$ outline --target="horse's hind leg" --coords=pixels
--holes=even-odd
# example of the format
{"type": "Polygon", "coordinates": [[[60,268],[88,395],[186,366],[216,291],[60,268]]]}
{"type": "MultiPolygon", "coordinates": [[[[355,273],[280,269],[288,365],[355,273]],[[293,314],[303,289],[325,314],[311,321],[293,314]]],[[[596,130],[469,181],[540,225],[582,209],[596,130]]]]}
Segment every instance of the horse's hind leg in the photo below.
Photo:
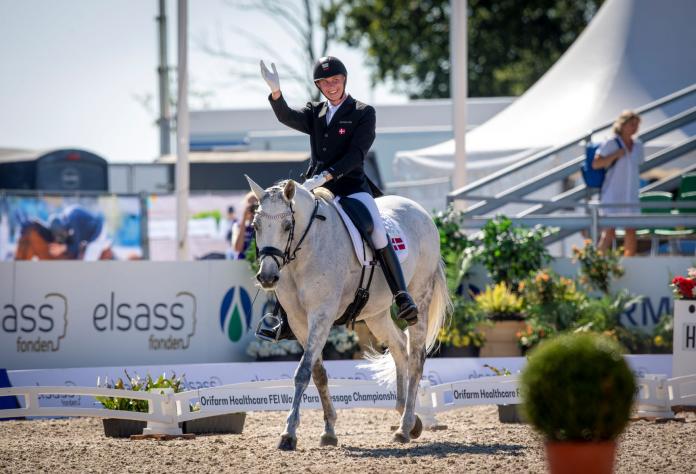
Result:
{"type": "Polygon", "coordinates": [[[335,434],[334,427],[337,417],[336,411],[331,400],[328,388],[328,377],[321,358],[314,363],[312,375],[320,397],[324,414],[325,427],[320,440],[320,446],[337,446],[337,438],[335,434]]]}
{"type": "Polygon", "coordinates": [[[396,369],[396,384],[397,394],[396,409],[400,415],[403,415],[406,399],[406,387],[405,383],[407,374],[407,340],[406,335],[392,322],[390,310],[382,315],[373,318],[365,319],[365,323],[376,338],[386,344],[393,359],[396,369]]]}
{"type": "Polygon", "coordinates": [[[427,285],[425,291],[414,292],[417,298],[419,316],[417,324],[408,327],[408,352],[405,406],[400,426],[394,436],[394,440],[400,442],[408,442],[411,437],[415,438],[419,437],[422,431],[422,423],[415,413],[415,405],[426,356],[425,348],[427,329],[427,317],[433,289],[431,285],[427,285]]]}

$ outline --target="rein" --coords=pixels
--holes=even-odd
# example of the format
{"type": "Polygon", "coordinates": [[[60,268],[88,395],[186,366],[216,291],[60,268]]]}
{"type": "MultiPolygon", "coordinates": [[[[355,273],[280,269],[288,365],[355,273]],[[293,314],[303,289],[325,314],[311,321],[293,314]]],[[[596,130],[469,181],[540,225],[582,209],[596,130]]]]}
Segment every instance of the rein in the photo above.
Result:
{"type": "Polygon", "coordinates": [[[272,246],[263,247],[259,252],[259,262],[265,257],[269,256],[273,258],[279,269],[297,258],[296,255],[308,233],[315,219],[326,220],[324,216],[318,215],[319,200],[314,198],[314,208],[307,226],[295,247],[294,251],[291,251],[296,224],[295,217],[295,212],[291,202],[289,204],[292,223],[287,242],[284,251],[272,246]]]}

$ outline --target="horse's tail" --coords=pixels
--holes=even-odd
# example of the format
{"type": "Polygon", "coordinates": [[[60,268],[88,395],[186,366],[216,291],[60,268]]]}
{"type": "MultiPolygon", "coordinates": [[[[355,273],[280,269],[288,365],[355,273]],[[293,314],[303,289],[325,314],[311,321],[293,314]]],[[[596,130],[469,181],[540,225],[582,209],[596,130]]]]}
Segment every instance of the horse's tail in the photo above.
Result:
{"type": "MultiPolygon", "coordinates": [[[[426,334],[426,353],[429,353],[437,344],[438,336],[440,329],[444,327],[452,310],[452,303],[448,290],[444,268],[444,263],[441,261],[435,273],[434,278],[432,297],[428,309],[428,318],[426,334]]],[[[365,358],[369,363],[363,366],[372,372],[375,379],[380,383],[394,386],[396,381],[396,367],[391,354],[388,350],[381,354],[374,351],[365,353],[365,358]]]]}
{"type": "Polygon", "coordinates": [[[435,275],[433,291],[431,300],[428,310],[428,320],[426,336],[426,353],[428,353],[437,346],[439,332],[447,324],[449,316],[452,314],[453,306],[448,289],[443,261],[440,261],[435,275]]]}

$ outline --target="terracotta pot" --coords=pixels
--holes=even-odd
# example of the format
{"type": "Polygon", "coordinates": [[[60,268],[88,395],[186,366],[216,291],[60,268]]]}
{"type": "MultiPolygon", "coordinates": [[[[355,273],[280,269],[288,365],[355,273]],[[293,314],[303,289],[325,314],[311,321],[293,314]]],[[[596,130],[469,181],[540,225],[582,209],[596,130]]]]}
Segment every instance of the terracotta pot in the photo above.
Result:
{"type": "Polygon", "coordinates": [[[483,334],[485,338],[485,342],[480,352],[480,357],[513,357],[523,355],[519,347],[516,336],[517,332],[525,330],[526,326],[525,321],[494,321],[493,326],[487,325],[482,325],[478,328],[483,334]]]}
{"type": "Polygon", "coordinates": [[[616,441],[605,441],[603,442],[546,442],[546,449],[547,461],[551,474],[612,474],[614,465],[616,445],[616,441]]]}

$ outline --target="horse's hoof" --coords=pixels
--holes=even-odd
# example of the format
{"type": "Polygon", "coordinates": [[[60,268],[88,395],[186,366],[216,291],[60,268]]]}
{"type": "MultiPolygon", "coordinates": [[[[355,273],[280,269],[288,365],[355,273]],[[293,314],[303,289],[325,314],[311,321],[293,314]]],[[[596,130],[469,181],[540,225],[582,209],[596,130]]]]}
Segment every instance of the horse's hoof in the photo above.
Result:
{"type": "Polygon", "coordinates": [[[284,434],[281,437],[280,441],[278,445],[278,449],[286,451],[292,451],[296,450],[297,438],[293,436],[284,434]]]}
{"type": "Polygon", "coordinates": [[[415,422],[414,426],[410,432],[410,436],[412,439],[416,439],[420,437],[422,433],[423,429],[423,425],[419,417],[416,414],[415,422]]]}
{"type": "Polygon", "coordinates": [[[396,432],[393,437],[393,441],[404,444],[404,443],[408,443],[410,441],[409,437],[399,432],[396,432]]]}
{"type": "Polygon", "coordinates": [[[321,438],[320,439],[320,446],[323,447],[328,446],[332,446],[336,447],[338,442],[337,437],[334,435],[326,434],[322,434],[321,438]]]}

